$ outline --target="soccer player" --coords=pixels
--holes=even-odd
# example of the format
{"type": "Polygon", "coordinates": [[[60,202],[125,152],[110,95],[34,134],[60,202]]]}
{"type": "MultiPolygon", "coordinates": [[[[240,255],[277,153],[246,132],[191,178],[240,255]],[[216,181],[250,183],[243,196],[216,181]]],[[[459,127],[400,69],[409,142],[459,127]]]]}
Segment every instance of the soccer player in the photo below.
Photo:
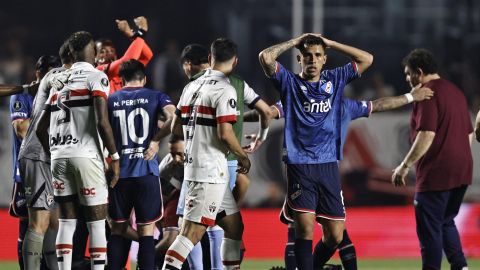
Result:
{"type": "Polygon", "coordinates": [[[233,132],[232,125],[236,120],[237,96],[227,77],[233,70],[237,63],[237,45],[228,39],[221,38],[214,41],[211,46],[210,62],[212,69],[207,69],[204,75],[188,84],[183,92],[178,105],[171,132],[185,138],[185,165],[184,180],[188,186],[182,228],[180,234],[166,253],[163,269],[181,269],[183,263],[194,246],[202,237],[208,226],[213,226],[216,222],[223,228],[225,232],[221,250],[224,269],[238,269],[240,264],[240,248],[243,231],[243,224],[241,216],[228,184],[229,174],[226,156],[229,150],[238,157],[238,173],[247,173],[251,165],[247,155],[241,147],[233,132]]]}
{"type": "MultiPolygon", "coordinates": [[[[22,250],[22,245],[28,226],[28,209],[26,204],[25,189],[24,183],[21,177],[18,161],[18,157],[21,144],[27,133],[32,115],[32,110],[33,96],[27,93],[22,93],[11,96],[10,101],[10,113],[13,129],[13,138],[14,138],[12,155],[13,157],[13,173],[14,183],[12,195],[12,200],[9,211],[12,216],[20,218],[19,228],[18,247],[17,249],[20,268],[24,269],[22,250]]],[[[51,68],[55,68],[61,65],[60,61],[57,56],[45,55],[39,58],[36,64],[36,81],[32,83],[38,84],[51,68]]],[[[49,238],[46,242],[45,248],[52,250],[45,250],[45,258],[49,258],[48,262],[56,269],[56,257],[54,251],[54,246],[56,230],[54,230],[56,226],[52,225],[53,229],[49,230],[49,238]]],[[[41,265],[28,264],[29,269],[35,269],[41,265]]],[[[29,229],[34,230],[33,225],[37,223],[34,219],[29,229]]],[[[41,258],[36,256],[36,263],[41,258]]],[[[29,239],[33,238],[29,232],[29,239]]],[[[31,183],[27,186],[31,189],[31,183]]],[[[29,200],[31,203],[31,196],[29,195],[29,200]]],[[[42,230],[41,235],[46,233],[42,230]]],[[[32,244],[30,239],[28,245],[32,244]]],[[[40,253],[42,247],[40,244],[40,253]]]]}
{"type": "Polygon", "coordinates": [[[155,224],[162,216],[163,209],[161,191],[159,179],[159,166],[157,156],[160,140],[170,133],[171,122],[175,111],[175,107],[168,96],[160,91],[144,88],[146,81],[145,67],[141,62],[132,59],[122,63],[119,73],[125,87],[111,95],[108,100],[109,117],[115,136],[116,148],[120,150],[120,181],[110,190],[109,205],[109,215],[112,221],[112,234],[108,243],[108,260],[110,269],[122,269],[127,258],[122,258],[122,236],[129,226],[129,219],[133,208],[135,212],[139,241],[138,261],[140,269],[154,269],[155,263],[155,249],[153,235],[155,224]],[[159,113],[166,117],[164,127],[158,130],[157,124],[159,113]]]}
{"type": "Polygon", "coordinates": [[[284,158],[287,170],[287,205],[294,213],[293,217],[296,225],[295,254],[298,268],[306,270],[322,268],[326,261],[332,256],[343,237],[345,213],[341,191],[337,161],[340,157],[341,107],[343,91],[346,84],[358,77],[372,64],[373,56],[365,51],[330,40],[318,34],[306,34],[263,50],[258,57],[265,73],[274,83],[280,94],[285,113],[285,138],[284,143],[286,154],[284,158]],[[303,70],[298,75],[286,69],[276,60],[280,54],[294,47],[299,48],[300,54],[296,56],[303,70]],[[321,71],[326,61],[326,48],[330,48],[351,57],[352,62],[332,70],[321,71]],[[324,237],[318,243],[312,258],[312,240],[315,219],[321,223],[324,237]]]}
{"type": "Polygon", "coordinates": [[[440,269],[442,260],[442,250],[453,270],[467,269],[467,263],[462,248],[458,231],[454,219],[457,215],[467,188],[472,182],[473,161],[470,144],[473,137],[473,130],[465,96],[459,88],[450,82],[440,77],[438,73],[438,66],[431,52],[424,49],[414,49],[403,59],[404,71],[406,80],[411,86],[421,84],[432,89],[435,96],[430,100],[414,104],[410,125],[410,138],[413,143],[409,151],[392,175],[392,183],[396,186],[405,186],[405,177],[416,162],[416,182],[414,202],[417,234],[419,239],[422,258],[422,269],[440,269]]]}
{"type": "Polygon", "coordinates": [[[74,62],[70,69],[59,73],[55,78],[60,85],[51,88],[50,94],[45,104],[45,108],[40,117],[36,133],[45,151],[51,151],[51,167],[55,196],[60,208],[59,229],[56,242],[59,269],[70,269],[72,261],[72,240],[77,220],[76,210],[79,202],[84,207],[88,230],[90,235],[89,250],[91,257],[91,270],[103,269],[105,264],[107,244],[105,234],[105,222],[107,211],[107,181],[104,171],[103,154],[102,149],[104,144],[110,154],[112,160],[109,165],[111,172],[110,185],[114,186],[118,180],[119,174],[119,157],[108,118],[107,105],[107,97],[109,93],[109,82],[106,75],[94,68],[95,49],[93,39],[90,33],[81,31],[71,35],[69,39],[69,49],[74,62]]]}
{"type": "Polygon", "coordinates": [[[126,20],[116,20],[118,29],[127,37],[133,40],[131,44],[125,53],[121,58],[117,59],[117,53],[112,41],[107,39],[101,39],[96,42],[96,53],[95,62],[97,66],[96,68],[106,73],[110,82],[110,93],[113,93],[118,90],[122,89],[122,80],[119,75],[120,64],[130,59],[136,59],[146,66],[154,55],[144,39],[144,38],[148,30],[148,23],[145,17],[141,16],[134,19],[134,21],[138,29],[133,31],[126,20]]]}
{"type": "MultiPolygon", "coordinates": [[[[237,95],[237,100],[240,106],[237,106],[237,122],[233,124],[233,128],[238,141],[241,141],[243,130],[243,121],[244,103],[251,109],[255,109],[260,115],[260,128],[259,135],[246,147],[244,147],[245,151],[251,153],[258,149],[266,138],[268,132],[268,128],[271,118],[268,106],[250,86],[241,78],[234,74],[230,74],[228,78],[231,84],[235,88],[237,95]]],[[[182,52],[181,61],[184,71],[190,81],[192,81],[203,75],[205,71],[209,66],[208,60],[209,52],[204,46],[197,44],[191,44],[186,46],[182,52]]],[[[227,157],[230,177],[229,182],[230,189],[234,190],[234,198],[243,198],[248,188],[249,182],[248,176],[243,174],[236,175],[237,161],[236,156],[230,153],[227,157]]],[[[221,229],[217,226],[206,229],[210,240],[210,247],[212,266],[213,269],[221,269],[220,246],[223,235],[221,229]]],[[[184,203],[184,198],[180,198],[180,204],[184,203]]]]}

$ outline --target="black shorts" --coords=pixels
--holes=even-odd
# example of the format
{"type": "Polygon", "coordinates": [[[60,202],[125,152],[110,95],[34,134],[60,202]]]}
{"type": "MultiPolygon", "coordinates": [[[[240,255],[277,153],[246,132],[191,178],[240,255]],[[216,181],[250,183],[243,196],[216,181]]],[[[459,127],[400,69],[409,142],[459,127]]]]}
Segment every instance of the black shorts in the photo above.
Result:
{"type": "Polygon", "coordinates": [[[26,200],[24,187],[23,183],[19,182],[15,182],[13,188],[12,194],[12,198],[9,209],[9,214],[14,217],[23,218],[28,218],[28,210],[26,200]]]}

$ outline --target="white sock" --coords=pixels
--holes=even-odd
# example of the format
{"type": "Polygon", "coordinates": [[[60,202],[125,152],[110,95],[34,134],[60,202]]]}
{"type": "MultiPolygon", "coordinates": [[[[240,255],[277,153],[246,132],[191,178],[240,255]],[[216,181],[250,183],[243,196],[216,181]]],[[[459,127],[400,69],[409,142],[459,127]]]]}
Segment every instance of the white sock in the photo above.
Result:
{"type": "Polygon", "coordinates": [[[240,269],[240,254],[241,240],[235,240],[227,238],[223,238],[222,246],[221,247],[222,259],[224,267],[225,270],[233,270],[240,269]]]}
{"type": "Polygon", "coordinates": [[[167,251],[166,254],[164,264],[162,270],[180,270],[186,258],[194,247],[193,243],[187,238],[181,235],[178,235],[175,240],[167,251]]]}
{"type": "Polygon", "coordinates": [[[76,227],[77,219],[59,219],[59,229],[57,234],[56,243],[56,250],[59,270],[70,270],[72,262],[73,237],[76,227]]]}
{"type": "Polygon", "coordinates": [[[106,226],[105,219],[96,221],[86,222],[88,230],[90,235],[89,242],[89,249],[91,266],[91,270],[102,270],[105,268],[106,260],[107,245],[105,227],[106,226]]]}

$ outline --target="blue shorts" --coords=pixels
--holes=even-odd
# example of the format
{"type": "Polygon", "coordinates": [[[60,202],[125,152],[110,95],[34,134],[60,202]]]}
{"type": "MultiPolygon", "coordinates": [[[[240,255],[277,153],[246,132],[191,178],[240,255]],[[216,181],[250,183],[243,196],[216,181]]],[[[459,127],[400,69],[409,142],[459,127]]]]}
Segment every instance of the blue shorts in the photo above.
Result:
{"type": "Polygon", "coordinates": [[[228,163],[229,179],[229,186],[230,190],[234,190],[232,189],[234,188],[236,183],[237,173],[236,171],[238,166],[238,161],[236,160],[230,160],[226,163],[228,163]]]}
{"type": "Polygon", "coordinates": [[[115,222],[124,222],[129,220],[133,208],[135,210],[136,222],[138,224],[147,224],[155,222],[162,218],[163,212],[162,198],[159,177],[154,175],[147,175],[147,176],[131,178],[121,178],[113,189],[110,189],[109,194],[109,203],[108,210],[110,218],[115,222]]]}
{"type": "Polygon", "coordinates": [[[12,200],[10,204],[9,210],[9,214],[14,217],[23,218],[28,218],[28,212],[25,193],[24,184],[21,182],[14,182],[14,184],[12,194],[12,200]]]}
{"type": "Polygon", "coordinates": [[[320,164],[286,164],[287,172],[287,192],[286,205],[289,211],[283,211],[288,217],[291,211],[305,212],[315,214],[317,218],[322,218],[334,220],[345,220],[345,210],[344,206],[339,173],[337,162],[320,164]]]}

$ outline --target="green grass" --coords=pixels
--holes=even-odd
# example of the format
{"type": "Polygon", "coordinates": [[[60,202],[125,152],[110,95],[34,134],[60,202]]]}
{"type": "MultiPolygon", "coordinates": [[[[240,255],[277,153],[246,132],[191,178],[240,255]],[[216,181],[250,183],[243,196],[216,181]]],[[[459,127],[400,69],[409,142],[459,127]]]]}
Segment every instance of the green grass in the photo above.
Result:
{"type": "MultiPolygon", "coordinates": [[[[359,263],[358,268],[362,270],[382,270],[386,269],[391,270],[406,270],[421,269],[421,260],[403,259],[383,259],[381,260],[360,260],[359,263]]],[[[241,268],[244,270],[267,270],[274,266],[279,266],[283,265],[283,261],[279,260],[248,260],[243,263],[241,268]]],[[[0,262],[0,270],[15,270],[19,269],[17,262],[0,262]]],[[[480,269],[480,259],[468,259],[469,269],[480,269]]],[[[449,269],[448,263],[445,260],[443,263],[443,269],[449,269]]],[[[334,261],[331,263],[339,264],[339,261],[334,261]]]]}

